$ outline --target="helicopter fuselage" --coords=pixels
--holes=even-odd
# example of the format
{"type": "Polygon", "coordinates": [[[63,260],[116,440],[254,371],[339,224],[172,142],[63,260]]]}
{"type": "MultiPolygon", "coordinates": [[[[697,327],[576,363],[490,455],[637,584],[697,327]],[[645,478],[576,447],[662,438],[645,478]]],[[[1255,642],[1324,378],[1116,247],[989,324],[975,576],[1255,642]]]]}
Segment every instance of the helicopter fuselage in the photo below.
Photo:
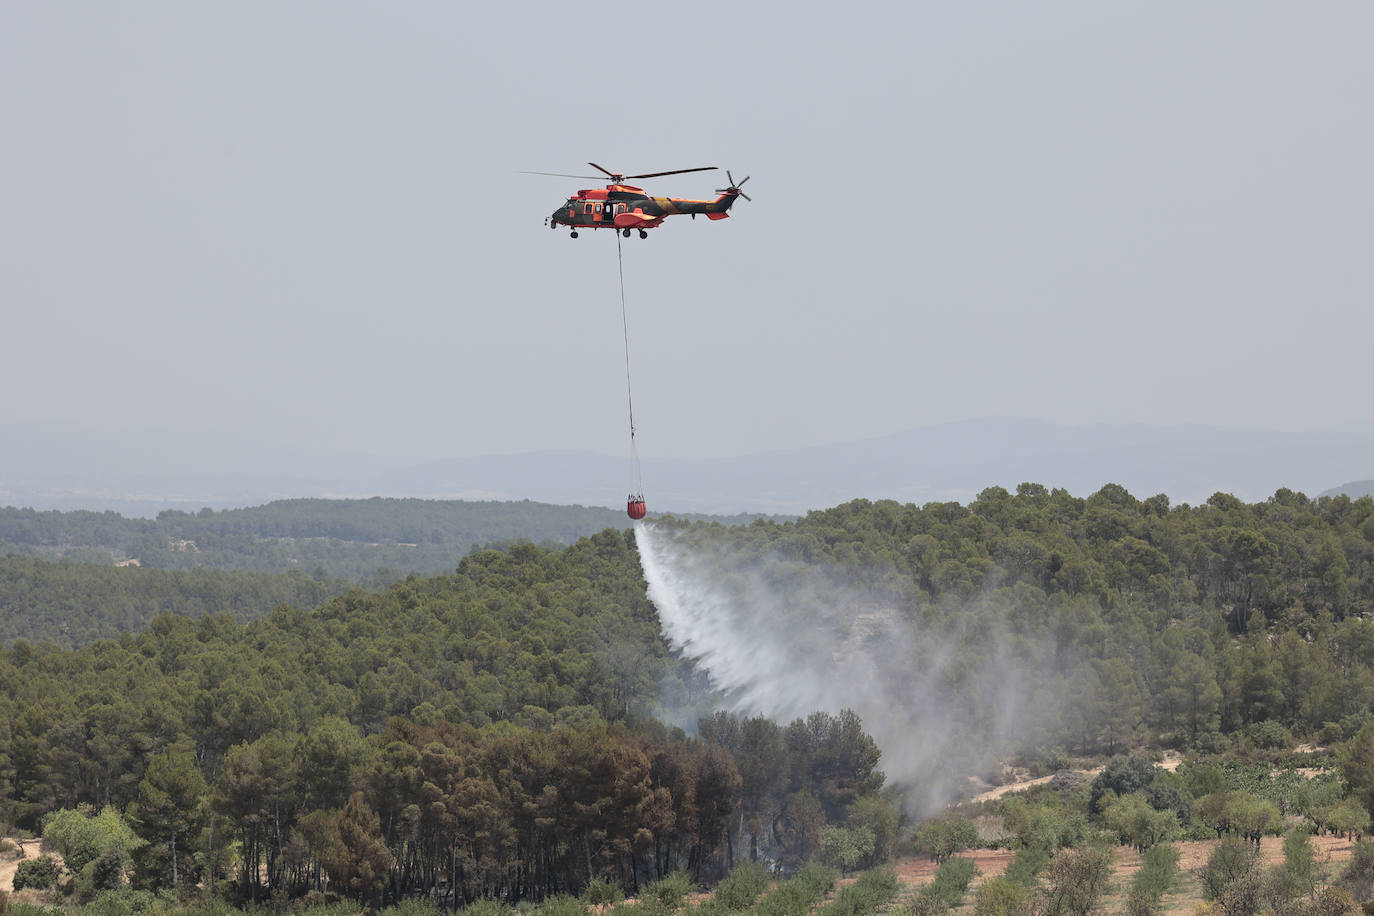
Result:
{"type": "Polygon", "coordinates": [[[551,214],[545,223],[554,229],[561,225],[570,227],[575,231],[584,228],[616,230],[628,235],[631,229],[645,230],[659,226],[667,216],[686,214],[694,217],[699,213],[713,220],[728,218],[730,209],[739,193],[735,189],[728,190],[715,200],[698,200],[648,196],[641,188],[621,184],[611,184],[604,188],[581,190],[551,214]]]}

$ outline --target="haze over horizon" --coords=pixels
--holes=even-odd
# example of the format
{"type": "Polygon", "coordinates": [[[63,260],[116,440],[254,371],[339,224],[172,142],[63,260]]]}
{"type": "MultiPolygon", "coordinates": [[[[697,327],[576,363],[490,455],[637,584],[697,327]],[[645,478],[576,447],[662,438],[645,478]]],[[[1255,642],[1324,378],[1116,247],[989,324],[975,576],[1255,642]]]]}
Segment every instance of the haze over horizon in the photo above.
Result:
{"type": "Polygon", "coordinates": [[[679,217],[623,246],[637,419],[645,459],[703,459],[849,442],[978,417],[1027,417],[1055,424],[1203,424],[1294,431],[1372,422],[1366,353],[1374,328],[1370,250],[1374,127],[1364,114],[1374,7],[1346,3],[1094,4],[936,6],[791,4],[786,11],[708,1],[691,9],[614,5],[613,29],[581,7],[310,2],[203,7],[153,0],[126,6],[8,4],[0,14],[0,114],[11,127],[0,185],[0,269],[7,303],[0,428],[57,423],[121,433],[158,429],[273,444],[281,450],[433,459],[565,449],[622,454],[627,428],[614,236],[549,232],[539,221],[583,181],[516,174],[524,169],[584,174],[587,160],[630,172],[718,165],[722,171],[644,180],[651,193],[698,198],[746,174],[752,199],[719,224],[679,217]]]}
{"type": "MultiPolygon", "coordinates": [[[[1301,433],[1249,428],[1189,425],[1099,424],[1069,426],[1017,418],[991,418],[911,429],[881,437],[711,459],[651,458],[643,466],[654,513],[799,514],[864,497],[914,503],[969,501],[990,485],[1013,490],[1027,481],[1087,496],[1111,482],[1141,497],[1163,493],[1174,503],[1201,503],[1219,490],[1249,501],[1261,501],[1284,487],[1314,496],[1349,483],[1367,484],[1374,475],[1374,424],[1354,424],[1301,433]]],[[[111,509],[126,515],[152,516],[165,509],[235,508],[294,498],[406,498],[517,501],[612,507],[622,505],[624,457],[586,450],[546,450],[421,461],[419,457],[316,451],[243,440],[226,434],[131,433],[122,437],[74,428],[0,426],[0,438],[12,441],[0,458],[0,504],[43,509],[111,509]]]]}

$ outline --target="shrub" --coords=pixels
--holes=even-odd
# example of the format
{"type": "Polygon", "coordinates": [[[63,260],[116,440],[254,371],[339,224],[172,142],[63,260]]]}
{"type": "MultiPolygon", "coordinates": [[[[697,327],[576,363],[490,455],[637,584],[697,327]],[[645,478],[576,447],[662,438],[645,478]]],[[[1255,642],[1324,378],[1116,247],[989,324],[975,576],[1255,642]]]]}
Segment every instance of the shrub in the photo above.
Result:
{"type": "Polygon", "coordinates": [[[1161,770],[1154,765],[1148,758],[1137,755],[1125,756],[1119,755],[1111,758],[1103,770],[1093,781],[1090,788],[1090,808],[1095,813],[1100,813],[1100,801],[1109,791],[1119,795],[1126,795],[1147,788],[1161,770]]]}
{"type": "Polygon", "coordinates": [[[1038,778],[1068,769],[1071,762],[1069,756],[1062,747],[1046,748],[1041,746],[1026,756],[1025,762],[1032,777],[1038,778]]]}
{"type": "Polygon", "coordinates": [[[1041,846],[1026,846],[1019,851],[1008,866],[1004,875],[1004,879],[1028,888],[1034,887],[1040,873],[1050,861],[1051,855],[1049,850],[1041,846]]]}
{"type": "Polygon", "coordinates": [[[978,834],[976,825],[968,819],[959,817],[952,817],[929,821],[920,828],[916,838],[918,847],[937,861],[942,862],[958,851],[972,847],[978,843],[978,834]]]}
{"type": "MultiPolygon", "coordinates": [[[[358,907],[356,903],[341,901],[336,894],[312,891],[293,905],[292,912],[298,916],[358,916],[358,907]]],[[[242,910],[232,907],[221,909],[219,898],[210,898],[206,902],[199,905],[193,916],[242,916],[242,910]]]]}
{"type": "Polygon", "coordinates": [[[961,904],[970,884],[978,872],[976,865],[969,859],[954,857],[944,862],[935,873],[932,883],[923,889],[921,894],[938,898],[949,908],[955,908],[961,904]]]}
{"type": "Polygon", "coordinates": [[[1142,866],[1132,880],[1131,895],[1139,895],[1142,899],[1157,903],[1171,887],[1178,873],[1179,849],[1169,844],[1159,844],[1144,851],[1142,866]]]}
{"type": "Polygon", "coordinates": [[[1230,909],[1226,905],[1228,893],[1234,889],[1245,890],[1253,884],[1252,893],[1258,894],[1259,873],[1258,862],[1259,848],[1237,837],[1227,837],[1214,849],[1201,873],[1201,877],[1205,898],[1210,901],[1223,901],[1223,908],[1230,909]]]}
{"type": "Polygon", "coordinates": [[[1360,840],[1355,843],[1351,859],[1334,884],[1347,892],[1358,901],[1374,900],[1374,841],[1360,840]]]}
{"type": "Polygon", "coordinates": [[[1284,848],[1285,862],[1280,868],[1283,876],[1283,882],[1291,897],[1304,896],[1314,891],[1317,878],[1314,851],[1309,840],[1309,834],[1306,828],[1298,827],[1288,832],[1284,839],[1284,848]]]}
{"type": "Polygon", "coordinates": [[[49,890],[56,887],[59,875],[59,868],[55,860],[49,856],[40,856],[33,859],[27,859],[19,863],[13,881],[14,891],[29,888],[40,890],[49,890]]]}
{"type": "Polygon", "coordinates": [[[1251,724],[1246,731],[1247,736],[1258,748],[1267,749],[1287,748],[1293,746],[1294,742],[1292,733],[1281,723],[1271,719],[1251,724]]]}
{"type": "Polygon", "coordinates": [[[97,891],[116,890],[124,884],[127,863],[124,853],[118,849],[110,848],[101,853],[89,866],[92,888],[97,891]]]}
{"type": "Polygon", "coordinates": [[[898,879],[893,871],[884,868],[868,870],[861,874],[855,883],[842,889],[833,901],[819,911],[820,916],[869,916],[895,898],[899,889],[898,879]]]}
{"type": "Polygon", "coordinates": [[[813,863],[807,865],[793,878],[785,882],[763,897],[751,910],[751,916],[800,916],[810,911],[814,904],[823,898],[833,889],[836,879],[836,873],[827,867],[813,863]]]}
{"type": "Polygon", "coordinates": [[[645,886],[641,894],[641,898],[653,898],[669,909],[675,909],[681,905],[685,896],[694,890],[694,883],[690,874],[684,870],[677,870],[661,879],[645,886]]]}
{"type": "Polygon", "coordinates": [[[126,860],[142,842],[113,807],[108,806],[92,816],[89,808],[83,806],[77,809],[62,809],[51,813],[44,818],[43,848],[53,848],[63,855],[66,867],[74,873],[80,873],[104,852],[115,849],[126,860]]]}
{"type": "Polygon", "coordinates": [[[387,916],[440,916],[438,907],[434,900],[416,897],[402,898],[393,906],[387,908],[382,912],[387,916]]]}
{"type": "Polygon", "coordinates": [[[901,916],[944,916],[949,913],[950,907],[936,895],[918,891],[899,912],[901,916]]]}
{"type": "Polygon", "coordinates": [[[557,894],[547,898],[537,907],[536,912],[541,916],[587,916],[588,908],[584,902],[569,894],[557,894]]]}
{"type": "Polygon", "coordinates": [[[583,892],[582,899],[590,906],[600,906],[613,905],[620,902],[623,898],[623,891],[619,884],[608,879],[598,877],[591,880],[583,892]]]}
{"type": "Polygon", "coordinates": [[[510,916],[511,908],[502,902],[491,899],[480,899],[459,911],[465,916],[510,916]]]}
{"type": "Polygon", "coordinates": [[[823,863],[838,868],[844,873],[853,869],[863,860],[873,856],[875,845],[873,830],[865,826],[851,828],[827,825],[821,828],[821,847],[820,858],[823,863]]]}
{"type": "Polygon", "coordinates": [[[1093,912],[1106,886],[1111,871],[1111,853],[1104,848],[1064,849],[1057,852],[1049,865],[1044,908],[1040,911],[1046,916],[1086,916],[1093,912]]]}
{"type": "Polygon", "coordinates": [[[1128,894],[1125,904],[1125,916],[1158,916],[1159,910],[1159,901],[1145,893],[1132,886],[1128,894]]]}
{"type": "Polygon", "coordinates": [[[136,916],[147,913],[151,914],[164,913],[171,907],[171,901],[166,898],[161,898],[149,891],[135,890],[126,885],[117,890],[108,890],[96,894],[92,900],[79,909],[82,916],[136,916]]]}
{"type": "Polygon", "coordinates": [[[1031,888],[1003,877],[984,882],[975,893],[975,916],[1029,916],[1033,911],[1033,896],[1031,888]]]}
{"type": "Polygon", "coordinates": [[[1347,892],[1335,887],[1326,887],[1316,893],[1311,900],[1304,903],[1296,910],[1300,916],[1360,916],[1361,907],[1347,892]]]}
{"type": "Polygon", "coordinates": [[[750,860],[745,860],[737,865],[725,879],[720,882],[710,900],[712,909],[722,909],[728,911],[741,911],[749,908],[766,888],[768,883],[768,874],[766,868],[760,863],[750,860]]]}

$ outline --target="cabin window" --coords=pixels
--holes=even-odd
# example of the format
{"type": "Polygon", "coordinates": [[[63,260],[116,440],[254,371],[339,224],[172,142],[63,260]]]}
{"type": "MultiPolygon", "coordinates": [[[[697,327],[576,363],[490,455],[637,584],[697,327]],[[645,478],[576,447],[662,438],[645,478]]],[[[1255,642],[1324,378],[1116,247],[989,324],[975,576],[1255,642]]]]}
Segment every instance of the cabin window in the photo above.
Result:
{"type": "Polygon", "coordinates": [[[594,211],[592,209],[593,205],[589,202],[584,205],[584,214],[590,214],[594,211]]]}
{"type": "Polygon", "coordinates": [[[615,211],[618,215],[624,213],[626,209],[626,205],[623,203],[615,205],[615,211]]]}

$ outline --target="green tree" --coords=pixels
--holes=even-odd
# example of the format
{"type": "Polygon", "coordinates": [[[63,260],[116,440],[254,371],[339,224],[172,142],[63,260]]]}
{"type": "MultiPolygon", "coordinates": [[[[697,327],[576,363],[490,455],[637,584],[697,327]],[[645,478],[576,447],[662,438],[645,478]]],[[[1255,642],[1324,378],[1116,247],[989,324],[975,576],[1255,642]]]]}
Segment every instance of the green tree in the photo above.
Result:
{"type": "Polygon", "coordinates": [[[105,852],[113,852],[126,862],[142,842],[114,808],[108,807],[93,815],[88,807],[77,809],[64,809],[53,813],[44,819],[43,844],[45,849],[54,849],[61,853],[68,869],[78,874],[105,852]]]}
{"type": "Polygon", "coordinates": [[[1174,811],[1159,811],[1150,806],[1143,793],[1135,793],[1104,802],[1103,817],[1109,829],[1116,833],[1121,842],[1143,852],[1156,844],[1175,837],[1179,829],[1179,823],[1174,811]]]}
{"type": "Polygon", "coordinates": [[[975,916],[1029,916],[1034,912],[1035,906],[1034,894],[1030,888],[1001,876],[985,881],[975,892],[975,916]]]}
{"type": "Polygon", "coordinates": [[[1374,813],[1374,721],[1365,724],[1339,752],[1339,764],[1342,775],[1350,788],[1351,794],[1358,799],[1368,812],[1374,813]]]}
{"type": "Polygon", "coordinates": [[[1161,696],[1169,712],[1169,720],[1178,722],[1186,731],[1190,741],[1196,743],[1201,735],[1219,728],[1219,712],[1222,695],[1212,666],[1203,657],[1191,652],[1184,652],[1170,673],[1167,686],[1161,696]]]}
{"type": "MultiPolygon", "coordinates": [[[[1257,847],[1237,837],[1226,837],[1211,853],[1200,877],[1206,899],[1226,903],[1228,897],[1237,907],[1248,900],[1258,899],[1259,887],[1259,853],[1257,847]]],[[[1233,912],[1228,906],[1227,912],[1233,912]]]]}
{"type": "Polygon", "coordinates": [[[978,843],[978,834],[976,825],[970,819],[959,817],[944,817],[926,822],[917,831],[917,845],[938,862],[943,863],[959,851],[973,847],[978,843]]]}
{"type": "MultiPolygon", "coordinates": [[[[857,799],[850,808],[847,826],[869,830],[873,837],[873,849],[867,864],[871,867],[889,860],[899,836],[901,820],[901,814],[896,799],[884,793],[867,793],[857,799]]],[[[974,835],[976,842],[976,829],[974,835]]]]}
{"type": "Polygon", "coordinates": [[[1062,849],[1051,859],[1046,876],[1046,885],[1043,892],[1044,902],[1041,912],[1045,916],[1087,916],[1094,911],[1105,889],[1111,870],[1111,855],[1108,850],[1097,848],[1062,849]]]}
{"type": "Polygon", "coordinates": [[[138,797],[128,810],[130,827],[144,843],[135,855],[136,876],[144,886],[180,888],[184,878],[190,878],[194,873],[185,866],[191,861],[195,843],[204,825],[204,804],[209,790],[194,758],[184,749],[172,749],[152,758],[139,786],[138,797]]]}
{"type": "Polygon", "coordinates": [[[347,887],[358,900],[370,906],[379,906],[381,892],[387,880],[389,869],[394,865],[394,858],[381,834],[380,822],[377,814],[366,802],[361,793],[353,793],[335,821],[336,841],[333,847],[334,857],[325,864],[330,873],[342,886],[347,887]]]}
{"type": "Polygon", "coordinates": [[[872,857],[874,850],[874,835],[869,827],[844,827],[825,825],[820,829],[820,860],[823,864],[840,869],[842,874],[854,869],[861,861],[872,857]]]}

